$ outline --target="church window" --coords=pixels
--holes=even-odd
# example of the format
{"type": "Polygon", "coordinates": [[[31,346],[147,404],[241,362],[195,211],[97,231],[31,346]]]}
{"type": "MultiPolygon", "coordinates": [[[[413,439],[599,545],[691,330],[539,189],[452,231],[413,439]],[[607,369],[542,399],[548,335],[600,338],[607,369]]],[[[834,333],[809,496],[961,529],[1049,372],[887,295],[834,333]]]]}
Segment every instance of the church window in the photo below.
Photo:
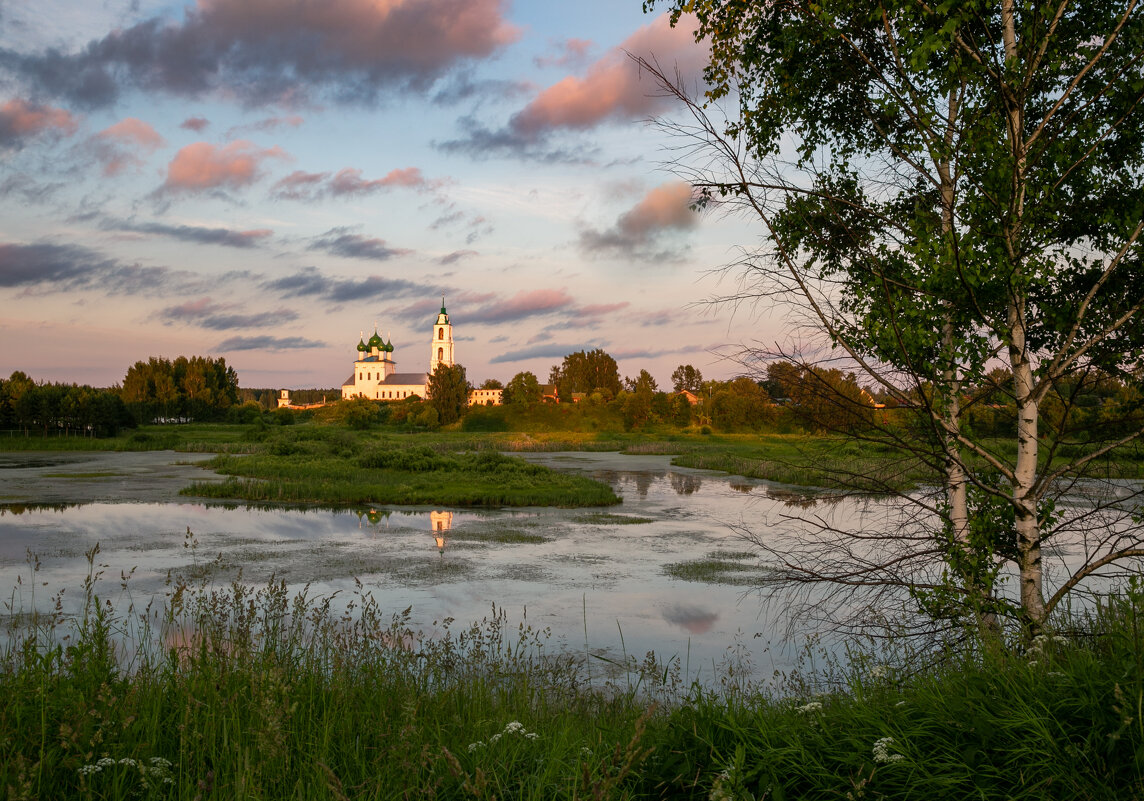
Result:
{"type": "Polygon", "coordinates": [[[437,357],[438,361],[444,360],[443,359],[443,348],[438,348],[438,355],[437,357]]]}
{"type": "Polygon", "coordinates": [[[439,328],[438,331],[438,338],[439,340],[443,340],[443,336],[444,330],[443,328],[439,328]]]}

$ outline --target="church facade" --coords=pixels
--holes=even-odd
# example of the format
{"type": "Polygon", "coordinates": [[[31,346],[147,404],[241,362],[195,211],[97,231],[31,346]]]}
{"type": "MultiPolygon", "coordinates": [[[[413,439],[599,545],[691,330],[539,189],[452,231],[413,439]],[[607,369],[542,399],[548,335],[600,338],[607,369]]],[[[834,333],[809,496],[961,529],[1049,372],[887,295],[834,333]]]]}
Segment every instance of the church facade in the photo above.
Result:
{"type": "Polygon", "coordinates": [[[401,400],[415,395],[423,399],[428,397],[428,385],[429,377],[438,365],[454,366],[454,346],[453,329],[443,301],[441,308],[433,327],[429,368],[429,372],[403,373],[397,371],[397,364],[393,357],[395,348],[392,343],[382,339],[376,329],[368,341],[360,338],[357,347],[358,357],[354,363],[353,373],[342,386],[342,398],[364,397],[374,400],[401,400]]]}

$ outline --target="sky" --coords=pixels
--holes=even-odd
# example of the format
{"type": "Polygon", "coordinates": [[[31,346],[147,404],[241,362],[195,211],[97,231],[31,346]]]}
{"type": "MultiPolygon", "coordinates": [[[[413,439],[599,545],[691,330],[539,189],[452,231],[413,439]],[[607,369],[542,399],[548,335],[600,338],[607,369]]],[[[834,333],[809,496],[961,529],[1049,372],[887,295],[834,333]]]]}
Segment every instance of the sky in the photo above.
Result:
{"type": "Polygon", "coordinates": [[[457,357],[473,384],[530,370],[541,378],[569,352],[600,347],[616,358],[623,376],[647,369],[664,388],[677,364],[693,364],[708,378],[730,379],[738,369],[720,353],[741,343],[774,341],[778,320],[703,302],[726,291],[716,271],[759,236],[746,220],[689,210],[692,190],[669,169],[673,139],[649,120],[678,114],[627,53],[651,59],[697,86],[707,54],[685,16],[674,30],[663,13],[643,14],[640,0],[200,0],[192,4],[153,0],[3,0],[0,4],[0,377],[21,369],[35,379],[113,386],[134,362],[153,356],[206,355],[225,358],[245,387],[337,387],[350,375],[359,337],[377,331],[393,344],[398,371],[427,370],[432,328],[443,295],[454,327],[457,357]]]}

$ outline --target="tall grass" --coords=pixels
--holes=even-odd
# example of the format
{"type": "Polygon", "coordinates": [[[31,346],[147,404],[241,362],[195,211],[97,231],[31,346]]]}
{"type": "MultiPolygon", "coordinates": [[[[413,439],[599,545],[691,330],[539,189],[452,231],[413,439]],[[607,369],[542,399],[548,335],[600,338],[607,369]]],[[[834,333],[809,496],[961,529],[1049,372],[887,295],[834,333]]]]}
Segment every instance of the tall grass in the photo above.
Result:
{"type": "Polygon", "coordinates": [[[788,677],[765,691],[728,671],[713,685],[687,684],[676,662],[663,664],[653,656],[587,666],[585,653],[553,648],[546,631],[511,625],[497,607],[475,624],[440,621],[431,634],[410,627],[408,611],[384,611],[360,586],[351,599],[290,592],[280,581],[255,589],[238,582],[219,587],[174,578],[163,596],[145,608],[118,612],[100,597],[100,576],[93,571],[83,588],[82,612],[68,618],[59,602],[43,604],[35,574],[10,597],[0,668],[0,786],[7,798],[486,798],[930,799],[1144,798],[1144,594],[1135,588],[1107,600],[1063,637],[1045,637],[1025,651],[1000,649],[929,655],[929,668],[903,661],[877,662],[857,651],[846,661],[788,677]]]}

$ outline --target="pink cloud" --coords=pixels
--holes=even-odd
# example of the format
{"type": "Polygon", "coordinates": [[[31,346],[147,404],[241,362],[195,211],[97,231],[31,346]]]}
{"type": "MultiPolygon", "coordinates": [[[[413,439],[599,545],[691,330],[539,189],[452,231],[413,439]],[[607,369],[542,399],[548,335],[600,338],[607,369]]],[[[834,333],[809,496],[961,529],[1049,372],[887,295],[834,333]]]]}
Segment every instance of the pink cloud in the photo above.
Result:
{"type": "Polygon", "coordinates": [[[167,91],[178,96],[195,97],[214,92],[239,98],[250,106],[293,100],[305,104],[324,94],[338,102],[373,101],[385,91],[423,91],[467,62],[488,58],[518,39],[522,30],[505,19],[510,0],[199,0],[176,21],[157,16],[115,30],[71,54],[50,50],[41,55],[21,57],[14,68],[46,90],[92,105],[109,106],[128,88],[167,91]]]}
{"type": "Polygon", "coordinates": [[[168,173],[163,189],[177,191],[198,191],[222,187],[236,189],[249,185],[259,178],[262,163],[269,158],[287,158],[287,153],[278,146],[264,150],[245,140],[239,140],[220,147],[204,142],[197,142],[180,149],[168,166],[168,173]]]}
{"type": "Polygon", "coordinates": [[[657,237],[665,231],[690,229],[698,224],[698,215],[689,208],[693,202],[693,190],[687,182],[673,181],[652,189],[634,206],[619,217],[613,227],[604,231],[588,229],[581,232],[580,243],[583,250],[645,260],[672,258],[672,253],[654,252],[657,237]]]}
{"type": "Polygon", "coordinates": [[[329,190],[333,195],[356,194],[364,194],[384,188],[392,187],[419,188],[427,184],[419,168],[411,167],[391,170],[383,179],[366,180],[361,177],[361,170],[353,168],[345,168],[339,171],[331,180],[329,184],[329,190]]]}
{"type": "Polygon", "coordinates": [[[474,311],[466,311],[463,316],[466,322],[481,323],[504,323],[558,311],[573,305],[574,301],[565,289],[543,289],[527,291],[522,290],[509,299],[492,303],[474,311]]]}
{"type": "Polygon", "coordinates": [[[205,118],[196,116],[185,119],[179,126],[180,128],[197,132],[203,131],[211,123],[205,118]]]}
{"type": "Polygon", "coordinates": [[[65,109],[31,103],[17,97],[0,106],[0,147],[19,144],[22,140],[48,131],[69,135],[74,133],[78,125],[77,119],[65,109]]]}
{"type": "Polygon", "coordinates": [[[661,64],[667,70],[677,69],[684,75],[698,75],[707,61],[707,49],[694,41],[695,18],[683,16],[675,28],[671,27],[668,14],[664,14],[626,39],[620,46],[612,49],[590,67],[585,78],[570,76],[543,91],[529,104],[512,118],[511,127],[520,134],[533,135],[556,128],[590,128],[609,118],[637,118],[657,113],[665,109],[666,101],[657,91],[654,82],[641,79],[640,71],[628,54],[661,64]]]}
{"type": "Polygon", "coordinates": [[[646,236],[658,230],[671,228],[682,229],[694,227],[698,220],[697,214],[690,209],[693,199],[693,189],[687,182],[678,181],[664,184],[649,191],[639,203],[618,219],[617,226],[622,232],[639,237],[646,236]]]}
{"type": "Polygon", "coordinates": [[[316,173],[296,171],[278,181],[272,189],[272,194],[280,199],[311,200],[326,195],[336,196],[361,195],[392,188],[428,189],[438,183],[428,181],[418,167],[396,168],[384,176],[376,179],[366,179],[362,177],[362,170],[355,168],[344,168],[332,175],[328,172],[316,173]]]}
{"type": "Polygon", "coordinates": [[[136,118],[126,118],[95,135],[89,143],[91,151],[97,160],[103,163],[103,172],[105,176],[114,176],[129,166],[137,166],[143,164],[145,156],[149,155],[164,144],[164,140],[150,124],[136,118]]]}

